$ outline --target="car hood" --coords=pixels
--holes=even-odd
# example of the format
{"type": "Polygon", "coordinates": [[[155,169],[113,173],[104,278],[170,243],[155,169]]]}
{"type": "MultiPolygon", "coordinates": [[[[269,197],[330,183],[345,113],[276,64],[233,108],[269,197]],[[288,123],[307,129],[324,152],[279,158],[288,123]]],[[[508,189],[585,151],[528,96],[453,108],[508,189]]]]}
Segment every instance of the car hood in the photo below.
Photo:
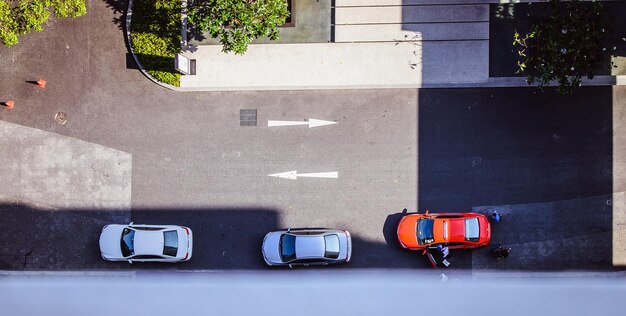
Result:
{"type": "Polygon", "coordinates": [[[416,223],[420,216],[418,215],[408,215],[403,217],[400,222],[398,226],[397,233],[399,242],[401,243],[406,247],[410,248],[414,248],[421,247],[417,242],[416,231],[416,223]]]}
{"type": "Polygon", "coordinates": [[[262,250],[265,261],[269,264],[283,264],[280,254],[279,244],[282,233],[278,232],[269,232],[265,237],[263,243],[262,250]]]}
{"type": "Polygon", "coordinates": [[[104,227],[101,233],[99,243],[102,256],[109,258],[123,258],[121,251],[121,235],[125,225],[113,225],[108,225],[104,227]]]}

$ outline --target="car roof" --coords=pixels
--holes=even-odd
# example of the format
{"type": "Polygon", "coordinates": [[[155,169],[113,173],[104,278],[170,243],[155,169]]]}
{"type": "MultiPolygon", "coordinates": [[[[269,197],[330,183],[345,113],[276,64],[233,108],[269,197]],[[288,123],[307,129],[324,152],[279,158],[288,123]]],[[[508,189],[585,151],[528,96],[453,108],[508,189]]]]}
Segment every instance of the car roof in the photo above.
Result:
{"type": "Polygon", "coordinates": [[[150,231],[136,230],[134,238],[134,250],[136,255],[154,255],[163,256],[164,244],[164,238],[163,231],[150,231]]]}
{"type": "Polygon", "coordinates": [[[435,236],[435,240],[450,242],[465,242],[465,226],[464,224],[465,218],[438,218],[436,221],[440,223],[435,224],[434,230],[435,236]],[[448,231],[444,232],[444,226],[448,231]],[[443,222],[447,222],[445,226],[443,224],[443,222]],[[445,235],[447,238],[443,239],[445,235]]]}
{"type": "Polygon", "coordinates": [[[433,229],[435,242],[466,242],[466,238],[473,237],[478,237],[479,233],[479,229],[478,216],[469,216],[447,217],[436,217],[432,218],[435,222],[433,229]],[[465,221],[469,219],[469,223],[465,221]],[[444,221],[447,224],[444,226],[444,221]]]}
{"type": "Polygon", "coordinates": [[[324,235],[304,235],[306,236],[296,235],[296,243],[295,247],[296,251],[296,256],[298,259],[305,258],[320,258],[324,256],[325,252],[325,246],[324,235]]]}

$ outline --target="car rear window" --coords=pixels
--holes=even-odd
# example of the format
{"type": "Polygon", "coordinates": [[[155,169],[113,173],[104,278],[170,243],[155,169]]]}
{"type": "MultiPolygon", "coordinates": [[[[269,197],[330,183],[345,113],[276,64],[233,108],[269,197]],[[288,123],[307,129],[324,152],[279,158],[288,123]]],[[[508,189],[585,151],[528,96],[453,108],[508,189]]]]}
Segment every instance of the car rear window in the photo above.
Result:
{"type": "Polygon", "coordinates": [[[164,247],[163,254],[169,256],[173,256],[174,258],[177,254],[178,246],[178,237],[177,232],[172,230],[173,231],[166,231],[162,234],[164,234],[164,247]]]}
{"type": "Polygon", "coordinates": [[[339,255],[339,239],[337,235],[333,234],[331,235],[324,236],[325,246],[325,252],[324,256],[327,258],[333,259],[337,259],[339,255]]]}
{"type": "Polygon", "coordinates": [[[479,241],[479,223],[477,218],[469,218],[465,219],[465,239],[466,241],[477,242],[479,241]]]}

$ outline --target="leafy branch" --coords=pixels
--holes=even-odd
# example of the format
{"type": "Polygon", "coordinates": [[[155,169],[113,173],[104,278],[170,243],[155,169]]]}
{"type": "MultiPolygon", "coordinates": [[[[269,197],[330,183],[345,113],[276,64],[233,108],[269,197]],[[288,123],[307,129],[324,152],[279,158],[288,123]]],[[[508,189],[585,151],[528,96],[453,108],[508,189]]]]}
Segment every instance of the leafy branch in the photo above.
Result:
{"type": "Polygon", "coordinates": [[[232,52],[242,55],[247,51],[248,44],[255,39],[265,36],[271,40],[277,40],[279,36],[278,27],[284,24],[289,15],[286,0],[192,0],[189,7],[188,21],[195,27],[210,34],[214,38],[219,38],[223,48],[223,52],[232,52]]]}
{"type": "Polygon", "coordinates": [[[558,92],[563,94],[572,92],[575,88],[580,86],[582,77],[594,78],[594,72],[610,58],[610,52],[607,48],[607,41],[610,30],[610,25],[605,18],[605,10],[601,2],[583,2],[579,0],[564,1],[550,0],[550,15],[547,19],[539,21],[531,26],[528,33],[522,34],[516,31],[513,40],[513,46],[518,48],[518,55],[522,58],[518,63],[518,73],[526,73],[529,85],[535,83],[541,88],[547,86],[553,81],[558,82],[558,92]]]}

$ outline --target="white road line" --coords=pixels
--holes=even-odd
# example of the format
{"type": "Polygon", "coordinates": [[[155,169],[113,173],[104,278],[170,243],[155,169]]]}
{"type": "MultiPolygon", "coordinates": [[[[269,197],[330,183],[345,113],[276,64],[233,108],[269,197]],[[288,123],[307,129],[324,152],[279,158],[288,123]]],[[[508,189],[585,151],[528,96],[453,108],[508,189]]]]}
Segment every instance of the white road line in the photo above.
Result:
{"type": "Polygon", "coordinates": [[[338,172],[328,172],[308,173],[304,173],[298,174],[296,170],[292,170],[294,171],[289,171],[280,173],[270,174],[267,176],[273,177],[282,178],[286,179],[297,180],[298,177],[319,178],[338,178],[338,172]]]}
{"type": "Polygon", "coordinates": [[[308,121],[286,121],[268,120],[268,127],[292,126],[301,125],[308,125],[309,127],[310,128],[323,126],[328,125],[337,124],[337,122],[309,118],[308,121]]]}

